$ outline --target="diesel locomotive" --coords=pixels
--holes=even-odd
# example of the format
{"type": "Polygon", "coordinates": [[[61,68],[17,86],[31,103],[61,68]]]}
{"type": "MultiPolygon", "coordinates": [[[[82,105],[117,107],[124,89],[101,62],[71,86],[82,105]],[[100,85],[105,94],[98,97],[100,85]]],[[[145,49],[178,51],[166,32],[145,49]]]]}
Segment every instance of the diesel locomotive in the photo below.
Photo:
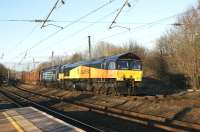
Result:
{"type": "Polygon", "coordinates": [[[138,87],[142,80],[142,63],[140,58],[136,54],[129,52],[123,53],[94,60],[82,61],[74,63],[55,66],[44,69],[40,72],[40,80],[46,84],[55,84],[59,87],[71,90],[90,91],[95,93],[106,94],[113,94],[117,95],[122,94],[134,95],[134,89],[138,87]]]}

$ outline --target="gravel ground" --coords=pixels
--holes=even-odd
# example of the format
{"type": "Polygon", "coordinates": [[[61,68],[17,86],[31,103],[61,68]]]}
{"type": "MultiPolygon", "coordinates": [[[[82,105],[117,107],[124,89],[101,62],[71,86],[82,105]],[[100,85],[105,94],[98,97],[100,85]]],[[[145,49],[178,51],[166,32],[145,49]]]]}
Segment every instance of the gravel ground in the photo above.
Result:
{"type": "MultiPolygon", "coordinates": [[[[173,120],[178,120],[185,121],[193,123],[200,124],[200,91],[194,91],[192,92],[184,91],[177,93],[165,96],[161,95],[157,96],[140,96],[126,97],[112,96],[98,95],[94,95],[87,93],[82,93],[75,91],[68,91],[59,89],[39,87],[27,85],[21,85],[21,87],[25,88],[32,91],[42,93],[40,94],[52,95],[63,98],[63,99],[73,101],[77,101],[86,102],[91,104],[95,104],[103,106],[111,107],[119,109],[147,114],[166,117],[173,120]]],[[[74,116],[78,115],[82,113],[86,114],[86,118],[88,116],[86,112],[82,112],[82,108],[76,108],[77,106],[68,105],[56,104],[54,107],[58,107],[56,105],[60,105],[59,109],[60,108],[63,109],[67,112],[66,113],[74,114],[74,116]],[[74,113],[74,109],[78,110],[74,113]]],[[[127,124],[123,122],[118,129],[123,128],[121,125],[127,124]]],[[[108,117],[106,116],[104,117],[103,117],[102,121],[106,119],[108,117]]],[[[108,122],[108,126],[109,128],[109,124],[108,122]]],[[[115,126],[119,125],[116,124],[115,126]]],[[[84,110],[87,111],[89,110],[84,110]]]]}
{"type": "MultiPolygon", "coordinates": [[[[125,120],[104,115],[104,114],[97,113],[88,109],[88,108],[75,105],[69,103],[52,100],[44,97],[40,97],[36,95],[28,94],[25,92],[19,90],[14,87],[10,87],[6,88],[8,89],[27,98],[31,99],[43,105],[53,108],[66,115],[76,119],[85,123],[96,127],[107,132],[120,132],[124,131],[129,132],[135,132],[133,131],[142,132],[146,131],[155,132],[161,132],[162,130],[154,128],[150,126],[146,126],[136,123],[135,123],[125,120]]],[[[27,88],[30,90],[34,90],[34,92],[37,92],[48,95],[51,94],[61,95],[62,91],[51,89],[45,90],[47,89],[41,89],[27,88]]],[[[88,97],[90,95],[82,95],[79,93],[71,93],[69,92],[65,94],[73,98],[69,99],[72,100],[77,99],[78,95],[83,99],[88,97]]]]}

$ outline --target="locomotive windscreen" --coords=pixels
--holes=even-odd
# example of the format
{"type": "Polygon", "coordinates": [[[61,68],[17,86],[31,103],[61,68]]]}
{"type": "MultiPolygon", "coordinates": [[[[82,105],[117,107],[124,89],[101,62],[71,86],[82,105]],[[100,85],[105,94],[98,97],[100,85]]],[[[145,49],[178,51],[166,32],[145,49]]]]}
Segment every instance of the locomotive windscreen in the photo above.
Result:
{"type": "Polygon", "coordinates": [[[130,60],[118,60],[117,63],[117,68],[123,70],[138,70],[136,69],[140,70],[141,68],[141,62],[136,60],[132,60],[128,59],[130,60]]]}

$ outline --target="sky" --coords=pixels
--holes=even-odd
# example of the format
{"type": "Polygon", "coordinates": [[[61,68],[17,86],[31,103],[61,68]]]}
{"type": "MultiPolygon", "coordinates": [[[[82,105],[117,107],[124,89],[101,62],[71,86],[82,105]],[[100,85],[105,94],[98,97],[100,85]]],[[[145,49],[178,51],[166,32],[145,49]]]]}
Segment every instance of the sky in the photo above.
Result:
{"type": "Polygon", "coordinates": [[[88,36],[91,36],[91,42],[93,46],[100,41],[105,41],[117,45],[122,45],[130,40],[137,41],[140,45],[150,49],[154,48],[156,40],[172,27],[172,25],[176,20],[178,15],[197,4],[197,0],[128,0],[132,7],[125,6],[117,18],[115,23],[112,29],[108,29],[114,18],[123,4],[125,0],[62,0],[66,2],[63,6],[60,1],[57,6],[48,19],[53,20],[57,22],[48,22],[46,26],[41,29],[42,23],[25,21],[9,21],[12,20],[28,20],[45,19],[57,0],[1,0],[0,3],[0,48],[0,62],[11,68],[26,69],[28,63],[37,62],[47,61],[53,50],[55,56],[61,55],[59,56],[69,55],[76,52],[87,50],[88,46],[88,36]],[[64,26],[64,29],[59,28],[64,26]]]}

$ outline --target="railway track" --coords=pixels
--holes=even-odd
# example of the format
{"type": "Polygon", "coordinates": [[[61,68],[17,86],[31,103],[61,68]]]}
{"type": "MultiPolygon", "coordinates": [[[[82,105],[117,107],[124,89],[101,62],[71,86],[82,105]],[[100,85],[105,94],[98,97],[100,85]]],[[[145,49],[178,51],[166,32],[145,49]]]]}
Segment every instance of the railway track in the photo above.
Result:
{"type": "MultiPolygon", "coordinates": [[[[175,120],[171,120],[167,118],[159,116],[149,115],[136,112],[127,111],[109,107],[97,105],[86,103],[79,101],[67,101],[67,103],[71,103],[75,105],[88,108],[91,111],[114,117],[127,120],[133,122],[141,124],[147,126],[151,128],[157,128],[168,131],[199,131],[200,129],[200,125],[188,122],[181,121],[175,120]]],[[[21,92],[21,93],[23,92],[30,96],[31,95],[36,95],[42,97],[48,98],[57,101],[66,102],[66,100],[60,98],[55,96],[51,96],[45,95],[30,91],[21,88],[17,88],[18,92],[21,92]]],[[[18,93],[17,95],[18,96],[22,96],[18,93]]]]}
{"type": "Polygon", "coordinates": [[[39,109],[48,113],[49,114],[53,115],[53,116],[63,120],[64,121],[65,121],[69,123],[86,131],[98,132],[102,132],[104,131],[100,129],[95,127],[82,122],[78,120],[71,117],[65,115],[55,110],[51,109],[50,109],[47,107],[31,100],[26,97],[23,96],[17,93],[15,93],[9,90],[3,89],[1,89],[0,92],[8,98],[19,107],[29,106],[33,106],[39,109]]]}
{"type": "Polygon", "coordinates": [[[12,108],[16,108],[21,107],[21,105],[15,101],[7,97],[5,94],[0,91],[0,107],[1,109],[0,110],[12,108]]]}

